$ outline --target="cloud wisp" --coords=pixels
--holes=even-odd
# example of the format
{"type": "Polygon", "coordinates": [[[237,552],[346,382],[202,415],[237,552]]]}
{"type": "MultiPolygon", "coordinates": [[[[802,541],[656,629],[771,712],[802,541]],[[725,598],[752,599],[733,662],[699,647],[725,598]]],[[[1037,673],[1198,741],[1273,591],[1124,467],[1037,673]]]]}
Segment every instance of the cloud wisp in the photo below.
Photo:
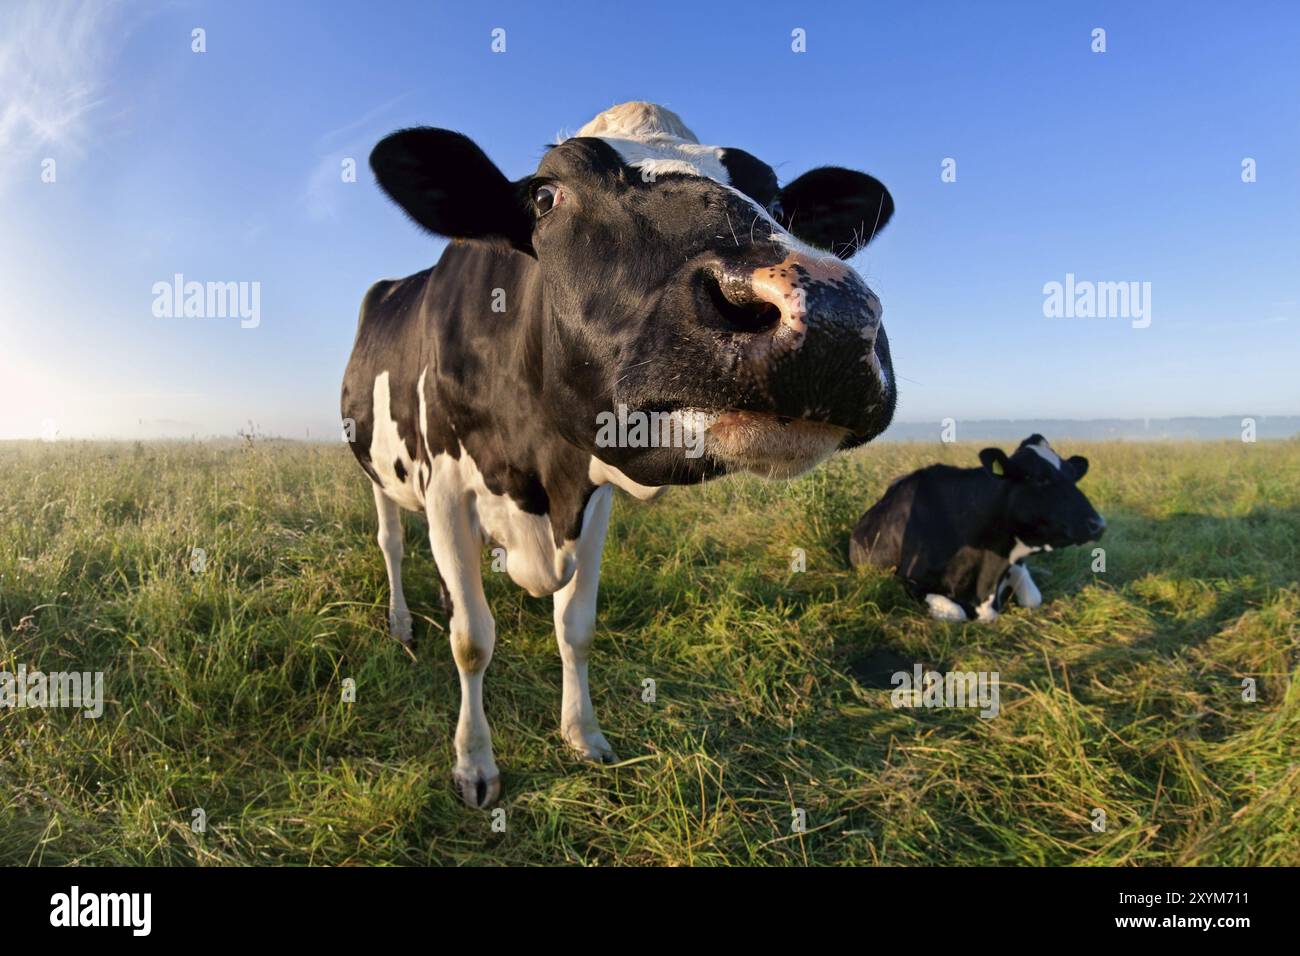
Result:
{"type": "Polygon", "coordinates": [[[110,27],[120,5],[112,0],[17,0],[0,5],[0,192],[23,176],[22,168],[30,165],[33,181],[40,173],[34,162],[46,157],[57,159],[61,153],[81,154],[91,113],[104,102],[103,77],[109,49],[110,27]]]}

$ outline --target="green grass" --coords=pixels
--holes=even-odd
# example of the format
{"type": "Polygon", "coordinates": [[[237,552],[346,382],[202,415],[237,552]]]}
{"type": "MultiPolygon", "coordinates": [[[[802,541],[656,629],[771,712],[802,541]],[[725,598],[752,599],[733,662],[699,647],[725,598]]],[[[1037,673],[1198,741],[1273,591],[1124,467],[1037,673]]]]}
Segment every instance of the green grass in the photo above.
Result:
{"type": "Polygon", "coordinates": [[[1300,864],[1300,444],[1064,445],[1093,459],[1084,488],[1108,520],[1105,574],[1092,573],[1090,549],[1071,549],[1032,559],[1046,603],[1036,614],[1014,609],[993,626],[931,622],[888,575],[853,573],[845,560],[848,530],[891,478],[933,460],[973,463],[974,446],[873,445],[792,484],[736,479],[671,492],[653,505],[618,498],[606,554],[591,684],[598,714],[623,763],[606,769],[573,762],[558,735],[560,673],[548,600],[530,599],[500,574],[485,574],[499,638],[485,693],[505,788],[506,832],[459,802],[449,783],[458,693],[422,519],[407,516],[406,588],[417,623],[417,663],[386,634],[386,585],[369,489],[346,448],[256,442],[248,445],[0,444],[0,669],[103,670],[106,710],[97,722],[66,710],[0,710],[0,863],[85,864],[1300,864]],[[886,675],[912,662],[1001,673],[1001,715],[983,721],[971,710],[893,710],[886,675]],[[207,572],[190,573],[191,548],[207,551],[207,572]],[[790,832],[794,807],[807,811],[807,833],[790,832]],[[1242,701],[1241,679],[1257,679],[1258,700],[1242,701]],[[207,832],[190,831],[193,808],[207,812],[207,832]],[[355,679],[357,702],[342,703],[341,681],[355,679]],[[793,548],[805,549],[807,571],[790,571],[793,548]],[[657,682],[657,702],[641,701],[643,679],[657,682]],[[1107,811],[1106,832],[1089,827],[1096,807],[1107,811]]]}

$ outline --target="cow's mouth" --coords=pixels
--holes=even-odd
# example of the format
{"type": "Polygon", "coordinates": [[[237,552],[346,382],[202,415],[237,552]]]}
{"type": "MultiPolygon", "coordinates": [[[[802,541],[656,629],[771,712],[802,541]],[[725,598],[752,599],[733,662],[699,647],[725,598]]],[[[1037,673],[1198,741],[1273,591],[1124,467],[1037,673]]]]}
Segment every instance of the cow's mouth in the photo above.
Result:
{"type": "Polygon", "coordinates": [[[826,423],[749,411],[730,410],[708,416],[713,419],[705,430],[704,451],[732,469],[746,470],[766,478],[782,479],[794,477],[813,468],[834,453],[849,433],[847,429],[826,423]]]}

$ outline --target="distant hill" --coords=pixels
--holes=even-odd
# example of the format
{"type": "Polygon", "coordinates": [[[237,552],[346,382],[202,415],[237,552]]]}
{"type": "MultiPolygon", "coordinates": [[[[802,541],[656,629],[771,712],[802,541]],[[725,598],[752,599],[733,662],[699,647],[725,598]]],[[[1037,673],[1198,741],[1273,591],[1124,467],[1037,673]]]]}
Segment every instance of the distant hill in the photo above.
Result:
{"type": "MultiPolygon", "coordinates": [[[[1093,441],[1115,440],[1130,441],[1195,440],[1242,440],[1244,416],[1190,417],[1158,419],[1101,419],[1085,420],[1053,419],[957,420],[955,438],[959,441],[986,441],[1017,442],[1035,432],[1042,434],[1052,441],[1071,439],[1093,441]]],[[[877,441],[939,441],[943,426],[937,422],[895,422],[877,441]]],[[[1300,416],[1282,416],[1253,416],[1257,440],[1300,438],[1300,416]]]]}

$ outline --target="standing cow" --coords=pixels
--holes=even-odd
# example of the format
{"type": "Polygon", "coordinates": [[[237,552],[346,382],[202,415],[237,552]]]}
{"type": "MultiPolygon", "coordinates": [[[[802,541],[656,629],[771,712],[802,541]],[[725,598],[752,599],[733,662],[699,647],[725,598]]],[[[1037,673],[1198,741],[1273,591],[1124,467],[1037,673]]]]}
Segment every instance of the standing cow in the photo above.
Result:
{"type": "Polygon", "coordinates": [[[1078,455],[1062,460],[1041,435],[1033,434],[1010,457],[996,447],[980,451],[982,467],[963,469],[937,463],[894,481],[883,496],[859,521],[850,538],[851,564],[892,568],[913,596],[927,604],[933,617],[945,620],[995,620],[1012,592],[1023,607],[1039,607],[1042,597],[1023,561],[1029,554],[1098,539],[1107,525],[1075,484],[1087,473],[1088,459],[1078,455]]]}
{"type": "Polygon", "coordinates": [[[563,670],[560,731],[590,761],[615,759],[593,713],[587,674],[602,550],[615,486],[645,500],[665,485],[694,483],[738,469],[783,478],[807,471],[835,451],[867,443],[890,423],[897,397],[879,300],[843,261],[865,245],[893,215],[887,189],[871,176],[837,167],[816,168],[780,188],[772,168],[741,149],[701,145],[674,113],[649,103],[629,103],[612,108],[545,153],[535,173],[509,181],[471,139],[452,131],[428,128],[400,130],[379,142],[369,159],[380,186],[420,227],[453,240],[435,267],[406,278],[378,282],[366,293],[342,392],[342,414],[353,422],[353,451],[372,482],[390,588],[390,628],[403,642],[411,641],[411,618],[402,593],[400,508],[425,513],[449,619],[450,642],[462,686],[453,780],[464,801],[479,808],[493,803],[501,789],[482,698],[483,675],[493,654],[495,630],[481,582],[480,549],[489,538],[505,549],[509,576],[533,596],[554,595],[554,618],[563,670]],[[652,436],[643,429],[606,429],[613,415],[652,416],[652,436]]]}

